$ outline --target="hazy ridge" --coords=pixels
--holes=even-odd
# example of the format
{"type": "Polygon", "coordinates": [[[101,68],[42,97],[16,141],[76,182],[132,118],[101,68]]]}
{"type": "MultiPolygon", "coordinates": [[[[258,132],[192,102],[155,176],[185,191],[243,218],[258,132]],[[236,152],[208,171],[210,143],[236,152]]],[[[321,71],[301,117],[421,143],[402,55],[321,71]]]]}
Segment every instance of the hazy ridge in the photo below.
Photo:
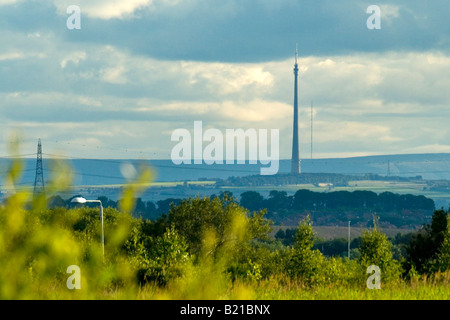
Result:
{"type": "MultiPolygon", "coordinates": [[[[122,159],[73,159],[67,160],[74,171],[74,185],[100,185],[121,184],[126,182],[121,172],[121,166],[125,163],[131,163],[137,165],[141,162],[147,163],[154,168],[156,175],[156,181],[179,181],[205,179],[225,179],[231,176],[242,176],[259,174],[261,165],[240,164],[186,165],[174,165],[171,160],[144,160],[122,159]]],[[[417,154],[387,155],[360,157],[320,159],[301,159],[302,172],[319,173],[336,173],[360,175],[370,173],[386,176],[389,170],[392,176],[412,177],[420,175],[425,180],[450,180],[450,154],[417,154]]],[[[24,171],[21,181],[22,185],[34,184],[36,160],[29,158],[24,160],[24,171]]],[[[279,173],[287,173],[290,169],[290,160],[280,160],[279,173]]],[[[51,160],[44,158],[44,179],[49,180],[51,160]]],[[[0,159],[2,180],[11,160],[7,159],[0,159]]]]}

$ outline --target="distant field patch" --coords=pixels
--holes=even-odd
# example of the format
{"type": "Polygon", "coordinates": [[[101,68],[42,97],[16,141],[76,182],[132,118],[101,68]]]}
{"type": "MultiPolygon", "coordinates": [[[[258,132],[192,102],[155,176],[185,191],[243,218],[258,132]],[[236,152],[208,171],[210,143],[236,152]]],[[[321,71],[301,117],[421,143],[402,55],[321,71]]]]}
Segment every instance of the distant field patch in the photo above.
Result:
{"type": "MultiPolygon", "coordinates": [[[[154,187],[173,187],[180,186],[184,185],[185,181],[176,181],[174,182],[153,182],[146,184],[144,184],[144,186],[149,188],[154,187]]],[[[80,188],[118,188],[126,186],[128,184],[108,184],[106,185],[84,185],[77,187],[80,188]]],[[[207,185],[213,185],[217,182],[213,181],[189,181],[185,184],[190,185],[202,186],[207,185]]]]}

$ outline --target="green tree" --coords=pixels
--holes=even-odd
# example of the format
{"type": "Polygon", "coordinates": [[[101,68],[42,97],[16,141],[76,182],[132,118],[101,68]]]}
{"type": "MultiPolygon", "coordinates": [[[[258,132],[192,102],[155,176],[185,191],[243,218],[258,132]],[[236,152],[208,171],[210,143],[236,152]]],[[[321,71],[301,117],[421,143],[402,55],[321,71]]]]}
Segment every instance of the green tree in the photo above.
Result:
{"type": "Polygon", "coordinates": [[[231,197],[227,194],[223,194],[222,198],[218,197],[211,198],[207,197],[199,198],[191,198],[183,200],[177,206],[173,205],[169,211],[167,222],[170,225],[174,225],[177,230],[186,240],[191,253],[197,255],[201,253],[205,246],[204,240],[206,236],[215,237],[214,244],[211,248],[211,253],[215,253],[219,248],[233,248],[238,249],[241,245],[255,238],[267,238],[270,231],[270,221],[264,218],[265,210],[251,213],[237,203],[235,198],[231,197]]]}
{"type": "Polygon", "coordinates": [[[335,238],[330,240],[326,240],[318,239],[315,243],[314,248],[319,250],[326,256],[340,256],[347,255],[348,247],[348,240],[343,238],[335,238]]]}
{"type": "Polygon", "coordinates": [[[67,205],[65,201],[63,200],[61,196],[57,195],[53,196],[48,199],[48,204],[49,208],[62,208],[67,207],[67,205]]]}
{"type": "Polygon", "coordinates": [[[314,207],[318,205],[317,197],[318,199],[317,193],[306,189],[300,189],[294,194],[292,208],[297,210],[302,209],[314,209],[314,207]]]}
{"type": "Polygon", "coordinates": [[[288,272],[291,276],[300,278],[308,285],[313,285],[321,282],[324,260],[323,256],[319,250],[313,250],[314,241],[315,235],[313,231],[311,221],[308,214],[307,217],[300,221],[295,238],[291,257],[288,266],[288,272]]]}
{"type": "Polygon", "coordinates": [[[445,248],[442,248],[444,243],[449,231],[448,222],[448,213],[441,209],[434,211],[431,224],[424,225],[421,230],[413,234],[409,245],[406,249],[407,255],[407,260],[406,265],[407,269],[414,268],[417,272],[430,274],[440,269],[441,269],[438,255],[442,254],[440,258],[445,260],[445,248]]]}
{"type": "Polygon", "coordinates": [[[384,233],[379,231],[378,226],[377,219],[374,217],[374,228],[370,230],[365,230],[361,239],[360,250],[360,256],[358,259],[359,264],[362,266],[365,273],[365,268],[371,265],[377,265],[381,270],[381,278],[387,281],[399,278],[401,270],[399,263],[393,259],[392,244],[384,233]]]}
{"type": "Polygon", "coordinates": [[[104,208],[108,208],[109,207],[113,208],[117,208],[117,203],[114,201],[105,196],[100,196],[96,199],[101,201],[104,208]]]}
{"type": "Polygon", "coordinates": [[[263,209],[264,205],[264,199],[261,195],[260,193],[253,191],[246,191],[248,192],[244,192],[241,194],[240,205],[244,207],[251,211],[255,211],[263,209]]]}
{"type": "Polygon", "coordinates": [[[438,269],[441,271],[446,271],[450,269],[450,215],[447,215],[447,229],[444,235],[441,247],[440,247],[438,255],[438,269]]]}
{"type": "Polygon", "coordinates": [[[268,210],[276,212],[289,209],[291,206],[293,197],[289,196],[287,196],[287,192],[283,191],[272,190],[269,194],[269,198],[265,200],[266,206],[268,210]]]}
{"type": "Polygon", "coordinates": [[[138,259],[139,266],[138,275],[140,282],[156,281],[158,284],[163,285],[176,278],[182,276],[187,267],[191,261],[187,250],[188,248],[184,239],[176,230],[173,226],[166,229],[166,232],[152,241],[152,245],[146,248],[139,246],[135,255],[138,259]]]}
{"type": "Polygon", "coordinates": [[[172,204],[174,205],[178,205],[181,201],[181,199],[169,198],[168,199],[160,200],[158,200],[156,204],[157,204],[158,208],[157,210],[159,214],[166,214],[168,213],[170,209],[172,204]]]}

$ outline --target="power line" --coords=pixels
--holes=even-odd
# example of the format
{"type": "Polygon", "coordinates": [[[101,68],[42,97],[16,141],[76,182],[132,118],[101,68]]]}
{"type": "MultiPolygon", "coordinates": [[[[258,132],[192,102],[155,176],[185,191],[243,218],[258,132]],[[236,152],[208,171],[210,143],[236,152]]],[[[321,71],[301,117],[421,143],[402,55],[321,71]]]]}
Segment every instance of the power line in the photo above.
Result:
{"type": "MultiPolygon", "coordinates": [[[[35,169],[31,169],[31,168],[29,169],[21,170],[21,172],[26,172],[35,171],[35,169]]],[[[4,175],[9,173],[11,171],[6,170],[8,171],[2,171],[1,170],[0,175],[4,175]]]]}
{"type": "MultiPolygon", "coordinates": [[[[157,168],[184,169],[205,171],[224,172],[231,172],[254,173],[258,173],[260,169],[254,170],[246,170],[232,169],[212,167],[205,167],[205,164],[202,164],[203,167],[198,167],[194,165],[171,165],[157,164],[151,163],[150,166],[157,168]]],[[[49,156],[59,157],[69,159],[75,159],[89,161],[108,163],[110,164],[112,163],[121,164],[127,161],[127,159],[122,160],[104,159],[88,159],[80,157],[69,156],[53,154],[42,153],[49,156]]],[[[414,174],[423,174],[427,173],[431,174],[444,173],[450,173],[450,170],[442,170],[438,171],[434,170],[435,171],[405,171],[396,173],[397,175],[414,174]]],[[[369,174],[372,172],[353,172],[343,171],[338,174],[347,174],[360,175],[369,174]]],[[[357,162],[338,162],[338,163],[350,165],[353,164],[362,164],[356,161],[357,162]]],[[[92,176],[106,177],[113,178],[120,178],[115,176],[104,176],[92,174],[92,176]]],[[[328,161],[324,164],[336,164],[336,162],[332,161],[328,161]]],[[[159,161],[157,160],[135,160],[138,161],[159,161]]],[[[84,175],[88,175],[86,172],[84,175]]]]}
{"type": "Polygon", "coordinates": [[[30,154],[26,154],[16,155],[4,156],[0,156],[0,159],[14,159],[18,158],[17,159],[29,156],[36,156],[36,153],[32,153],[30,154]]]}
{"type": "MultiPolygon", "coordinates": [[[[244,169],[246,170],[213,167],[206,167],[204,163],[201,167],[194,165],[168,165],[151,163],[150,166],[156,168],[184,169],[204,171],[221,172],[246,173],[250,174],[259,172],[259,168],[254,170],[244,169]]],[[[368,162],[353,160],[342,160],[316,159],[319,165],[326,165],[330,164],[337,165],[341,164],[350,165],[380,164],[379,162],[369,161],[368,162]]],[[[118,160],[110,159],[88,159],[80,157],[48,153],[42,153],[45,155],[53,157],[69,159],[75,159],[107,163],[112,164],[110,163],[122,164],[129,159],[118,160]]],[[[435,174],[450,173],[450,170],[435,170],[431,171],[405,171],[396,173],[396,175],[419,174],[435,174]]],[[[124,177],[84,173],[77,172],[76,175],[80,175],[104,178],[113,179],[124,179],[124,177]]],[[[18,158],[35,155],[37,153],[30,153],[32,154],[27,154],[4,156],[0,157],[4,159],[18,158]]],[[[371,172],[364,171],[366,172],[334,172],[338,174],[361,175],[367,174],[371,172]]],[[[437,159],[435,160],[428,160],[422,161],[428,164],[431,164],[435,162],[449,161],[442,159],[437,159]]],[[[396,161],[397,165],[404,163],[413,163],[420,162],[417,160],[413,160],[411,161],[396,161]]],[[[148,160],[130,159],[137,162],[141,161],[164,161],[162,160],[148,160]]],[[[23,170],[23,172],[33,171],[32,169],[23,170]]]]}
{"type": "MultiPolygon", "coordinates": [[[[253,172],[257,173],[259,172],[259,168],[256,170],[250,170],[228,169],[224,168],[224,169],[219,168],[207,167],[196,167],[194,163],[194,165],[168,165],[150,163],[150,167],[165,168],[178,169],[201,170],[208,171],[231,172],[238,172],[249,173],[253,172]]],[[[65,155],[45,154],[46,155],[65,158],[69,159],[73,159],[91,161],[96,161],[100,162],[113,163],[121,164],[129,160],[127,159],[122,160],[96,159],[88,159],[79,157],[63,156],[65,155]]],[[[130,159],[137,162],[144,161],[158,161],[158,160],[147,160],[130,159]]],[[[159,160],[160,162],[165,160],[159,160]]],[[[200,165],[205,165],[204,163],[200,165]]],[[[246,165],[251,165],[250,163],[246,165]]]]}

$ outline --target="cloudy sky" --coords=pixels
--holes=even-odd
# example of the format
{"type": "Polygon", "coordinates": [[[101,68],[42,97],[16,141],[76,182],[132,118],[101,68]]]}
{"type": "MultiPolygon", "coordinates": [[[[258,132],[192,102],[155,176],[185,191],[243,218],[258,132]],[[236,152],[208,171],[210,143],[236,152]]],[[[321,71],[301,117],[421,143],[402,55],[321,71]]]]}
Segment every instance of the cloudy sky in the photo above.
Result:
{"type": "Polygon", "coordinates": [[[37,139],[42,138],[44,153],[86,158],[127,158],[168,159],[175,143],[169,139],[176,128],[193,129],[194,120],[202,120],[204,128],[231,129],[263,128],[280,130],[280,158],[290,158],[293,104],[293,65],[296,42],[299,49],[300,158],[310,158],[310,105],[313,101],[313,158],[319,158],[408,153],[433,153],[450,152],[450,25],[448,18],[450,2],[446,0],[402,0],[398,1],[316,0],[90,0],[64,1],[0,0],[0,156],[8,155],[7,143],[14,131],[22,135],[21,153],[26,154],[36,152],[37,139]],[[81,30],[69,30],[66,25],[68,7],[74,4],[81,8],[81,30]],[[374,4],[381,8],[381,30],[367,29],[367,7],[374,4]]]}

